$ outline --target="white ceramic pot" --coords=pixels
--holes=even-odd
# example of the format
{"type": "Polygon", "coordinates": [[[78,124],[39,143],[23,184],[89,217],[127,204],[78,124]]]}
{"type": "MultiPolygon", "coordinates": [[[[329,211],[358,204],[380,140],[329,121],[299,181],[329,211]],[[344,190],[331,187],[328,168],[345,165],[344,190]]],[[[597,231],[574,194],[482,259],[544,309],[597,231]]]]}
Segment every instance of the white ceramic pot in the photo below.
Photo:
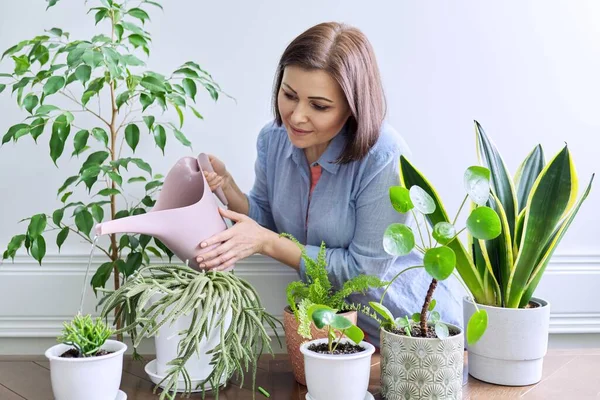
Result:
{"type": "MultiPolygon", "coordinates": [[[[537,303],[539,307],[523,309],[502,308],[482,305],[477,304],[479,308],[487,310],[488,316],[488,326],[486,331],[478,342],[472,345],[468,345],[468,360],[469,374],[477,379],[490,383],[511,386],[520,386],[529,385],[539,382],[542,376],[543,359],[547,351],[548,341],[550,310],[549,302],[532,297],[531,301],[537,303]]],[[[470,317],[476,310],[470,299],[465,297],[463,301],[465,327],[470,317]]]]}
{"type": "MultiPolygon", "coordinates": [[[[367,395],[371,365],[371,357],[375,350],[374,346],[364,341],[359,344],[366,350],[358,353],[345,355],[333,355],[317,353],[307,349],[312,344],[327,343],[328,339],[317,339],[301,344],[300,350],[304,356],[306,383],[310,400],[331,400],[335,399],[354,400],[364,400],[367,395]]],[[[342,343],[350,341],[347,339],[342,339],[342,343]]]]}
{"type": "MultiPolygon", "coordinates": [[[[193,317],[193,313],[182,316],[172,323],[166,323],[159,329],[158,333],[155,337],[156,363],[155,373],[160,377],[165,377],[172,366],[167,364],[178,356],[178,346],[180,338],[179,332],[189,328],[193,317]]],[[[193,381],[202,382],[209,376],[214,367],[210,363],[213,355],[206,353],[212,350],[219,344],[220,338],[220,326],[216,325],[221,321],[221,317],[218,313],[214,319],[212,331],[208,335],[208,337],[203,337],[199,344],[199,352],[195,354],[186,362],[185,367],[190,376],[193,381]]],[[[228,311],[223,322],[226,331],[231,324],[232,312],[228,311]]],[[[184,390],[183,377],[180,377],[181,384],[177,391],[184,390]]],[[[168,315],[171,308],[169,307],[164,315],[168,315]]],[[[220,384],[225,384],[225,377],[221,380],[220,384]]],[[[207,390],[211,387],[207,385],[207,390]]]]}
{"type": "Polygon", "coordinates": [[[63,344],[58,344],[48,349],[45,353],[50,362],[51,383],[55,400],[111,400],[117,398],[121,381],[123,362],[123,355],[127,348],[126,344],[113,340],[107,340],[102,349],[112,353],[104,356],[79,358],[63,358],[59,356],[73,347],[63,344]]]}
{"type": "Polygon", "coordinates": [[[412,337],[392,333],[381,328],[381,387],[382,395],[388,400],[400,400],[409,399],[413,400],[430,399],[462,399],[463,372],[464,358],[464,336],[461,328],[448,324],[449,330],[459,333],[445,339],[412,337]]]}

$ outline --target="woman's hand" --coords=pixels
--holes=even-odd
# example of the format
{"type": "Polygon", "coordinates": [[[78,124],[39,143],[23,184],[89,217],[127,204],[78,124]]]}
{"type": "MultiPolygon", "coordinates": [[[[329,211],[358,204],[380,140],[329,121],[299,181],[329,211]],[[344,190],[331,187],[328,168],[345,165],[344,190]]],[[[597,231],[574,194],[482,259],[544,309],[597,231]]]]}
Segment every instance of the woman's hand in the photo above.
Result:
{"type": "Polygon", "coordinates": [[[224,163],[220,160],[212,155],[208,155],[211,164],[214,172],[204,171],[204,175],[211,190],[213,192],[220,187],[224,190],[226,190],[230,184],[231,179],[229,174],[224,163]]]}
{"type": "Polygon", "coordinates": [[[261,226],[256,222],[247,216],[232,211],[219,208],[219,211],[222,216],[235,222],[235,225],[226,230],[211,237],[200,244],[200,248],[204,249],[212,245],[218,245],[214,248],[205,252],[201,252],[196,259],[201,269],[213,269],[220,271],[228,268],[241,259],[257,253],[263,253],[266,245],[273,235],[277,236],[276,234],[261,226]]]}

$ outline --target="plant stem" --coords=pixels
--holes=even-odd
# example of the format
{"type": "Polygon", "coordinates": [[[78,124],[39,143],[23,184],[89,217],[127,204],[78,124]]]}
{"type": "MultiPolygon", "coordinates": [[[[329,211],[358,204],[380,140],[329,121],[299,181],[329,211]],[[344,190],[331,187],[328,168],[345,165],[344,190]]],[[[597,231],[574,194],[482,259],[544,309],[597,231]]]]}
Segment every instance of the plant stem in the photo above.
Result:
{"type": "MultiPolygon", "coordinates": [[[[422,215],[425,226],[428,239],[429,243],[429,248],[433,247],[432,246],[432,236],[429,230],[429,225],[427,217],[424,215],[422,215]]],[[[425,243],[422,244],[425,246],[425,243]]]]}
{"type": "Polygon", "coordinates": [[[463,201],[460,206],[457,213],[452,223],[453,225],[455,224],[458,217],[465,203],[468,198],[468,193],[463,200],[463,201]]]}
{"type": "Polygon", "coordinates": [[[337,342],[336,344],[331,351],[331,352],[335,351],[337,347],[340,343],[340,342],[342,339],[345,333],[345,330],[347,329],[345,329],[341,331],[341,334],[339,338],[337,338],[337,342]]]}
{"type": "Polygon", "coordinates": [[[424,268],[424,266],[413,266],[403,270],[396,274],[384,291],[380,299],[380,303],[383,304],[383,302],[385,295],[387,291],[391,286],[392,283],[403,273],[413,269],[420,268],[424,268]]]}
{"type": "Polygon", "coordinates": [[[427,337],[427,333],[428,329],[427,324],[427,314],[433,293],[436,287],[438,282],[436,279],[432,279],[431,283],[430,285],[422,308],[420,320],[421,336],[423,337],[427,337]]]}
{"type": "Polygon", "coordinates": [[[94,115],[102,121],[107,125],[110,126],[109,122],[105,119],[95,112],[91,110],[78,101],[73,97],[67,94],[63,91],[60,91],[61,94],[70,99],[82,107],[83,107],[84,111],[87,111],[94,115]]]}
{"type": "Polygon", "coordinates": [[[423,247],[427,246],[426,245],[424,241],[420,227],[420,225],[417,218],[416,213],[415,214],[414,210],[411,210],[412,213],[416,224],[423,247]]]}

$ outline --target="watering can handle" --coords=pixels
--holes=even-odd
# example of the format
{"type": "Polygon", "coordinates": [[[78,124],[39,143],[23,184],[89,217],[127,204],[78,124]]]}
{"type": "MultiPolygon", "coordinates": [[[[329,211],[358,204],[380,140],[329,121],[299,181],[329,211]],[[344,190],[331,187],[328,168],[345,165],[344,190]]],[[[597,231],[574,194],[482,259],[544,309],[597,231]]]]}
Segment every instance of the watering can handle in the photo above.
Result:
{"type": "MultiPolygon", "coordinates": [[[[214,170],[207,154],[203,153],[200,153],[197,159],[202,169],[210,172],[214,172],[214,170]]],[[[221,187],[220,189],[220,187],[216,189],[215,194],[224,205],[228,205],[228,202],[221,187]]]]}

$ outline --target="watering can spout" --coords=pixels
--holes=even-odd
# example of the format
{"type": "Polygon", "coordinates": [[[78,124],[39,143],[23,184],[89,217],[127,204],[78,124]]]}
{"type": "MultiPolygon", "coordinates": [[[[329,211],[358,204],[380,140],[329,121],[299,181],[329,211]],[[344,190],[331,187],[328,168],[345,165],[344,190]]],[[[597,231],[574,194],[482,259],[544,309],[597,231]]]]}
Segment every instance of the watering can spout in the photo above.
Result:
{"type": "MultiPolygon", "coordinates": [[[[179,160],[166,176],[162,187],[154,207],[149,212],[117,219],[97,224],[94,229],[97,236],[119,233],[145,234],[157,238],[180,259],[193,268],[199,268],[195,260],[197,255],[210,249],[200,249],[199,244],[204,240],[228,228],[219,212],[216,199],[211,191],[202,171],[212,171],[212,167],[206,154],[200,154],[197,158],[191,157],[185,157],[179,160]]],[[[228,202],[220,188],[215,194],[225,206],[228,202]]]]}

